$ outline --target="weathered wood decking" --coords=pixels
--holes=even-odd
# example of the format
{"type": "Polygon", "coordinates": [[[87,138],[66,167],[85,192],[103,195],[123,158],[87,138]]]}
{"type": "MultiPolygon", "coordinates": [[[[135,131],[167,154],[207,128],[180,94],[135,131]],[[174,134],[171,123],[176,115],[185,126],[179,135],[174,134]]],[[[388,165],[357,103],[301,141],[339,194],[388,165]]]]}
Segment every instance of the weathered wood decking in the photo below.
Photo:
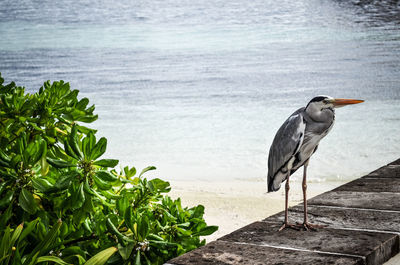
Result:
{"type": "MultiPolygon", "coordinates": [[[[181,265],[195,264],[300,264],[381,264],[388,260],[399,252],[400,228],[400,159],[399,159],[362,177],[337,188],[308,200],[308,214],[311,222],[329,225],[325,228],[314,231],[295,231],[288,228],[281,232],[276,232],[283,221],[285,213],[281,212],[261,221],[250,224],[202,247],[169,261],[169,264],[181,265]]],[[[290,208],[289,217],[291,221],[302,221],[303,215],[303,208],[301,204],[290,208]]]]}

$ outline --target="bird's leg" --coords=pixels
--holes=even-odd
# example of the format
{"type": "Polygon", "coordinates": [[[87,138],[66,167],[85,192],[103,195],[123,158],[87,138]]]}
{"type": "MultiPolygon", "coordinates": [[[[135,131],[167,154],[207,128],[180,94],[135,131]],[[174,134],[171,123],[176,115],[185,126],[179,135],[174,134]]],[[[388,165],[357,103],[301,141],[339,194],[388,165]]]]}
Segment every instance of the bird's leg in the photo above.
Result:
{"type": "Polygon", "coordinates": [[[285,219],[284,223],[280,228],[278,231],[282,231],[285,228],[290,228],[298,230],[297,226],[292,224],[289,224],[288,221],[288,195],[290,187],[289,186],[289,181],[290,171],[288,171],[288,174],[285,186],[285,219]]]}
{"type": "Polygon", "coordinates": [[[306,194],[307,188],[306,177],[307,173],[308,161],[304,164],[303,171],[303,179],[302,186],[303,194],[304,214],[304,220],[302,224],[297,223],[299,224],[297,225],[306,230],[312,229],[310,230],[315,230],[318,228],[322,228],[327,226],[322,225],[318,225],[309,223],[308,221],[307,202],[307,198],[306,194]]]}
{"type": "Polygon", "coordinates": [[[307,198],[306,194],[307,188],[306,177],[306,173],[308,164],[308,160],[304,166],[303,171],[303,177],[302,186],[303,194],[304,214],[304,222],[302,223],[307,224],[308,222],[307,203],[307,198]]]}

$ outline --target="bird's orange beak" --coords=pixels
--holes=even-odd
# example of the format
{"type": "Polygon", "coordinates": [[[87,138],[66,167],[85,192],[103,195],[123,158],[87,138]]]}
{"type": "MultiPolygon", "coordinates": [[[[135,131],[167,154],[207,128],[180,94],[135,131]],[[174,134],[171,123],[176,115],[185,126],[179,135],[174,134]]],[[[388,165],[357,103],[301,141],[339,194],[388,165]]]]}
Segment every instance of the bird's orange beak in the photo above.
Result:
{"type": "Polygon", "coordinates": [[[336,107],[336,106],[339,107],[352,104],[356,104],[364,102],[364,100],[352,99],[348,99],[336,98],[332,100],[333,105],[336,107]]]}

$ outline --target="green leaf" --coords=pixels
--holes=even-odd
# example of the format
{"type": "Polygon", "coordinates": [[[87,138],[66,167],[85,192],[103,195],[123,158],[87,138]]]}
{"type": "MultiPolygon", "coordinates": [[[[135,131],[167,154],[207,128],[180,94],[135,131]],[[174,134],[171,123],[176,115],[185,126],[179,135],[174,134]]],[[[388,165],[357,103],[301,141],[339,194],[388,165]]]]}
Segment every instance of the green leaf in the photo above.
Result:
{"type": "Polygon", "coordinates": [[[48,248],[55,240],[57,237],[57,233],[60,228],[62,224],[62,222],[60,218],[55,225],[53,225],[52,229],[48,232],[43,240],[38,244],[36,246],[33,250],[28,256],[23,264],[34,264],[36,261],[37,257],[41,252],[44,253],[48,248]]]}
{"type": "Polygon", "coordinates": [[[136,254],[135,261],[135,265],[141,265],[140,256],[140,252],[138,249],[136,254]]]}
{"type": "Polygon", "coordinates": [[[49,171],[49,165],[46,160],[46,156],[42,156],[42,158],[40,160],[40,165],[41,169],[40,173],[44,176],[46,176],[49,171]]]}
{"type": "MultiPolygon", "coordinates": [[[[7,228],[4,229],[4,233],[2,238],[0,242],[0,258],[7,257],[8,260],[10,250],[12,246],[10,243],[11,231],[10,227],[8,225],[7,228]]],[[[8,262],[6,261],[5,263],[7,264],[8,262]]]]}
{"type": "Polygon", "coordinates": [[[14,195],[14,191],[10,189],[11,190],[8,190],[5,194],[1,196],[2,198],[0,200],[0,209],[1,209],[6,206],[10,205],[10,204],[12,200],[14,195]]]}
{"type": "Polygon", "coordinates": [[[114,208],[115,206],[115,204],[110,204],[112,203],[106,202],[108,201],[104,199],[104,197],[99,194],[96,190],[92,189],[85,184],[84,187],[85,192],[86,192],[96,197],[100,200],[102,204],[108,207],[114,208]]]}
{"type": "Polygon", "coordinates": [[[0,160],[4,160],[3,161],[8,163],[12,160],[11,159],[4,151],[0,149],[0,160]]]}
{"type": "Polygon", "coordinates": [[[145,215],[143,215],[138,221],[138,232],[140,236],[140,237],[143,241],[148,236],[150,228],[149,224],[149,220],[147,216],[145,215]]]}
{"type": "Polygon", "coordinates": [[[110,167],[112,168],[116,166],[119,162],[119,160],[111,159],[101,159],[103,160],[98,160],[93,163],[95,165],[103,167],[110,167]]]}
{"type": "Polygon", "coordinates": [[[109,199],[113,200],[117,200],[122,197],[120,196],[122,195],[116,194],[114,190],[110,189],[111,190],[104,190],[100,191],[102,195],[109,199]]]}
{"type": "Polygon", "coordinates": [[[192,233],[190,230],[184,229],[178,226],[177,225],[176,229],[181,235],[186,236],[190,236],[192,233]]]}
{"type": "Polygon", "coordinates": [[[161,237],[155,234],[151,233],[149,233],[148,238],[153,240],[156,241],[164,241],[164,238],[161,237]]]}
{"type": "MultiPolygon", "coordinates": [[[[60,238],[64,238],[68,233],[69,232],[70,232],[74,229],[69,229],[73,227],[69,227],[69,225],[67,223],[63,222],[60,228],[59,236],[60,238]]],[[[39,227],[41,224],[42,223],[39,223],[39,227]]]]}
{"type": "Polygon", "coordinates": [[[18,155],[13,156],[10,163],[13,168],[17,168],[17,165],[21,163],[19,162],[22,162],[22,156],[20,154],[16,154],[18,155]]]}
{"type": "Polygon", "coordinates": [[[60,173],[61,176],[58,176],[58,178],[54,186],[57,190],[64,190],[68,188],[73,180],[79,176],[81,174],[77,171],[69,171],[71,172],[64,173],[60,173]]]}
{"type": "Polygon", "coordinates": [[[105,153],[107,145],[107,139],[103,137],[96,143],[96,144],[92,150],[90,159],[92,160],[96,160],[105,153]]]}
{"type": "Polygon", "coordinates": [[[98,119],[98,115],[85,115],[85,116],[77,118],[78,121],[81,121],[86,123],[90,123],[97,120],[98,119]]]}
{"type": "Polygon", "coordinates": [[[68,138],[69,146],[70,144],[71,148],[75,154],[78,158],[79,159],[83,158],[82,157],[82,153],[79,147],[79,141],[77,133],[77,127],[75,124],[72,126],[71,133],[68,138]]]}
{"type": "Polygon", "coordinates": [[[24,133],[23,131],[20,135],[20,136],[17,140],[18,154],[22,155],[27,146],[25,137],[26,137],[25,131],[24,133]]]}
{"type": "Polygon", "coordinates": [[[72,148],[67,140],[65,140],[64,143],[64,147],[66,154],[73,158],[77,160],[79,160],[79,156],[76,155],[72,148]]]}
{"type": "Polygon", "coordinates": [[[85,195],[83,187],[85,185],[82,183],[81,182],[77,190],[72,194],[71,201],[71,209],[76,209],[81,208],[85,201],[85,195]]]}
{"type": "Polygon", "coordinates": [[[73,164],[69,162],[57,159],[47,158],[47,162],[51,165],[56,168],[62,168],[73,167],[77,167],[77,165],[75,164],[73,164]]]}
{"type": "Polygon", "coordinates": [[[82,98],[77,104],[75,107],[80,110],[85,110],[85,109],[87,106],[89,102],[89,99],[87,98],[82,98]]]}
{"type": "Polygon", "coordinates": [[[41,158],[46,156],[47,150],[47,143],[43,139],[39,139],[41,140],[35,142],[35,152],[32,156],[32,165],[35,165],[41,158]]]}
{"type": "Polygon", "coordinates": [[[110,247],[98,253],[87,261],[85,264],[86,265],[101,265],[105,264],[110,257],[118,250],[116,247],[110,247]]]}
{"type": "Polygon", "coordinates": [[[76,254],[78,255],[71,255],[63,258],[64,260],[64,261],[68,262],[72,262],[73,264],[82,265],[87,261],[83,258],[83,256],[76,254]]]}
{"type": "Polygon", "coordinates": [[[119,213],[121,216],[125,216],[126,209],[129,207],[129,199],[125,196],[123,196],[119,198],[116,203],[117,209],[119,213]]]}
{"type": "Polygon", "coordinates": [[[96,133],[97,131],[97,130],[89,128],[84,126],[78,125],[76,125],[79,131],[83,133],[84,134],[88,135],[90,131],[91,132],[96,133]]]}
{"type": "Polygon", "coordinates": [[[6,172],[0,169],[0,177],[4,179],[13,179],[13,181],[14,181],[19,178],[15,175],[9,174],[6,172]]]}
{"type": "Polygon", "coordinates": [[[84,226],[87,231],[92,234],[93,232],[92,228],[91,228],[89,219],[87,218],[86,218],[83,223],[84,226]]]}
{"type": "Polygon", "coordinates": [[[1,196],[3,192],[6,188],[9,183],[4,181],[0,183],[0,196],[1,196]]]}
{"type": "Polygon", "coordinates": [[[91,152],[96,142],[96,139],[93,132],[89,132],[89,133],[82,141],[82,149],[84,156],[87,160],[90,160],[91,154],[91,152]]]}
{"type": "Polygon", "coordinates": [[[171,188],[170,187],[170,183],[166,181],[164,181],[158,178],[156,178],[149,181],[148,182],[149,185],[152,191],[157,190],[155,191],[162,192],[169,192],[171,188]]]}
{"type": "Polygon", "coordinates": [[[84,190],[87,194],[95,196],[93,195],[95,195],[94,190],[93,192],[91,185],[90,187],[88,178],[85,178],[84,186],[84,190]]]}
{"type": "Polygon", "coordinates": [[[134,167],[133,166],[130,170],[128,166],[127,165],[124,169],[124,172],[127,178],[129,178],[133,177],[136,173],[136,168],[134,167]]]}
{"type": "Polygon", "coordinates": [[[129,170],[129,174],[127,176],[130,178],[134,176],[135,176],[136,172],[136,168],[134,167],[133,167],[129,170]]]}
{"type": "Polygon", "coordinates": [[[199,206],[195,207],[195,209],[192,215],[192,218],[202,218],[204,214],[204,206],[202,205],[197,205],[199,206]]]}
{"type": "Polygon", "coordinates": [[[41,192],[45,193],[46,192],[50,191],[50,190],[54,189],[54,185],[50,183],[47,179],[39,178],[35,178],[31,180],[32,182],[33,187],[41,192]]]}
{"type": "Polygon", "coordinates": [[[20,236],[20,237],[21,242],[28,234],[32,232],[39,220],[39,218],[36,219],[28,223],[27,223],[26,227],[23,230],[20,236]]]}
{"type": "Polygon", "coordinates": [[[6,162],[0,159],[0,165],[1,167],[5,167],[10,168],[10,163],[8,162],[6,162]]]}
{"type": "Polygon", "coordinates": [[[53,262],[57,264],[64,265],[70,265],[70,263],[64,262],[61,258],[53,256],[42,256],[38,258],[36,262],[38,263],[45,262],[53,262]]]}
{"type": "Polygon", "coordinates": [[[176,247],[178,244],[179,246],[179,244],[166,241],[159,241],[153,240],[149,240],[149,241],[151,244],[152,245],[164,246],[169,247],[176,247]]]}
{"type": "Polygon", "coordinates": [[[37,205],[31,192],[23,188],[22,189],[19,196],[19,203],[22,208],[27,212],[31,214],[35,214],[37,210],[37,205]]]}
{"type": "Polygon", "coordinates": [[[125,221],[126,223],[129,228],[133,231],[134,231],[134,225],[135,223],[133,211],[132,207],[128,207],[125,211],[125,217],[124,215],[125,221]]]}
{"type": "MultiPolygon", "coordinates": [[[[90,213],[88,212],[93,212],[94,210],[94,206],[92,196],[88,195],[90,194],[85,194],[85,202],[83,206],[84,211],[90,213]]],[[[84,190],[85,192],[85,187],[84,190]]]]}
{"type": "MultiPolygon", "coordinates": [[[[78,226],[80,224],[82,224],[87,216],[87,212],[82,208],[75,210],[73,216],[73,220],[74,224],[78,226]]],[[[82,234],[84,233],[83,229],[80,229],[78,233],[82,234]]]]}
{"type": "Polygon", "coordinates": [[[19,236],[20,236],[23,229],[23,223],[19,225],[15,229],[11,237],[10,244],[12,246],[14,246],[16,241],[18,240],[19,236]]]}
{"type": "Polygon", "coordinates": [[[96,171],[96,176],[105,182],[114,182],[118,180],[117,176],[116,176],[110,172],[103,170],[100,170],[96,171]]]}
{"type": "Polygon", "coordinates": [[[23,151],[23,155],[24,163],[27,164],[34,165],[33,161],[32,161],[36,154],[38,150],[37,151],[37,147],[35,143],[36,142],[32,142],[27,145],[27,146],[23,151]]]}
{"type": "Polygon", "coordinates": [[[145,167],[147,168],[143,169],[139,176],[139,178],[145,173],[148,171],[153,170],[155,170],[157,168],[153,166],[148,166],[150,167],[145,167]]]}
{"type": "Polygon", "coordinates": [[[107,218],[106,223],[108,230],[108,231],[117,236],[119,243],[125,245],[125,242],[134,242],[134,240],[128,237],[123,234],[118,230],[110,219],[111,218],[107,218]]]}
{"type": "Polygon", "coordinates": [[[191,223],[190,222],[187,222],[183,223],[177,224],[178,227],[183,227],[188,228],[189,227],[191,223]]]}
{"type": "Polygon", "coordinates": [[[110,182],[106,181],[105,181],[97,176],[98,175],[93,175],[92,177],[97,187],[102,190],[107,190],[111,189],[112,185],[110,182]]]}
{"type": "Polygon", "coordinates": [[[118,249],[119,253],[123,259],[124,260],[128,260],[131,254],[134,247],[134,244],[132,243],[128,243],[130,244],[126,244],[128,245],[124,247],[120,244],[118,244],[118,249]]]}
{"type": "Polygon", "coordinates": [[[62,256],[64,257],[74,255],[78,255],[85,256],[85,251],[82,250],[81,247],[77,246],[70,246],[72,247],[68,247],[62,250],[62,256]]]}
{"type": "Polygon", "coordinates": [[[207,226],[205,227],[198,232],[193,234],[193,235],[200,236],[205,236],[210,235],[216,231],[218,230],[218,226],[207,226]]]}
{"type": "Polygon", "coordinates": [[[14,206],[10,203],[7,209],[2,214],[1,216],[0,214],[0,227],[5,227],[6,224],[11,217],[12,215],[12,211],[13,207],[11,206],[14,206]]]}

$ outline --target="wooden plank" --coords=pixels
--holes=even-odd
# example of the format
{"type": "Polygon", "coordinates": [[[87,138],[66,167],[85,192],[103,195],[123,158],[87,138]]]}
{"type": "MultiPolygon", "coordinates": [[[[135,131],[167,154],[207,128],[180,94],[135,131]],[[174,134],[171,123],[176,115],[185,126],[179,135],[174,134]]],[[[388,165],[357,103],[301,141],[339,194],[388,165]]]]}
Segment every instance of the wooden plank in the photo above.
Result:
{"type": "Polygon", "coordinates": [[[400,159],[398,159],[388,164],[389,165],[400,165],[400,159]]]}
{"type": "Polygon", "coordinates": [[[382,210],[399,211],[400,214],[400,193],[393,193],[371,192],[342,191],[330,191],[332,192],[327,192],[308,200],[308,205],[321,205],[343,207],[359,208],[368,209],[382,210]]]}
{"type": "Polygon", "coordinates": [[[371,177],[375,178],[379,177],[380,178],[400,178],[400,165],[396,164],[389,164],[389,165],[382,167],[374,171],[363,177],[361,178],[371,178],[371,177]]]}
{"type": "MultiPolygon", "coordinates": [[[[323,206],[309,205],[308,210],[308,216],[311,222],[318,223],[326,225],[330,228],[345,229],[364,230],[368,230],[400,233],[400,212],[392,211],[388,211],[384,212],[380,211],[346,208],[327,206],[323,206]]],[[[289,219],[293,222],[303,222],[303,207],[299,205],[289,209],[289,219]]],[[[268,222],[273,222],[282,223],[284,219],[284,212],[280,212],[265,219],[264,220],[268,222]]]]}
{"type": "Polygon", "coordinates": [[[360,178],[334,189],[333,191],[351,191],[372,192],[389,192],[400,193],[400,178],[383,178],[378,177],[374,178],[360,178]]]}
{"type": "Polygon", "coordinates": [[[204,246],[173,259],[166,264],[183,265],[195,264],[208,265],[223,265],[232,264],[255,265],[284,265],[313,264],[324,264],[341,265],[364,264],[364,260],[360,257],[352,257],[319,253],[306,251],[298,251],[290,249],[282,249],[252,244],[241,244],[233,242],[228,242],[219,240],[210,243],[204,246]]]}
{"type": "Polygon", "coordinates": [[[291,229],[286,229],[280,232],[277,231],[282,224],[274,222],[255,222],[219,239],[230,242],[250,243],[258,245],[266,245],[274,247],[292,248],[313,251],[321,253],[328,253],[363,257],[367,264],[381,264],[389,259],[393,256],[398,253],[399,245],[399,238],[397,234],[381,233],[377,232],[355,231],[327,228],[316,231],[298,231],[291,229]]]}

